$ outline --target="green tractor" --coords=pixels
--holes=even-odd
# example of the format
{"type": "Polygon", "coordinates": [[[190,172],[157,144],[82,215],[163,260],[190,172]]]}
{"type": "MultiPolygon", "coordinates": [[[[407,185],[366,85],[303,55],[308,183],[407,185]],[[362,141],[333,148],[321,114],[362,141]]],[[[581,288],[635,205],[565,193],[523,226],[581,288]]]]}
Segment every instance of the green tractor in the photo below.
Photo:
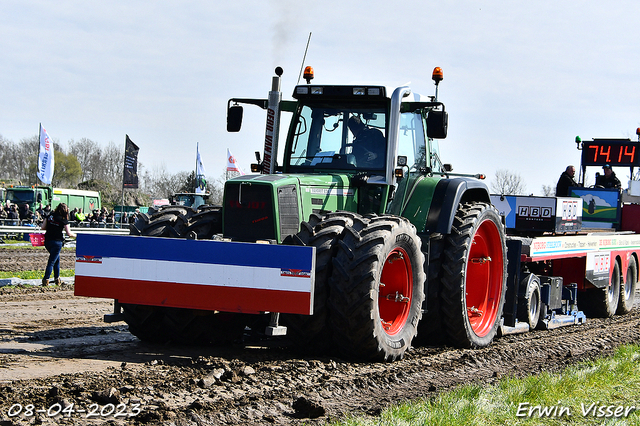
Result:
{"type": "MultiPolygon", "coordinates": [[[[333,352],[351,360],[399,360],[413,344],[442,338],[459,347],[484,347],[491,343],[500,325],[506,289],[506,246],[503,225],[480,176],[454,174],[450,165],[441,163],[437,141],[447,136],[448,116],[436,93],[443,74],[439,67],[434,70],[435,96],[419,96],[407,86],[392,89],[375,85],[352,85],[344,86],[312,84],[312,69],[304,70],[307,84],[294,87],[293,100],[281,100],[280,85],[281,68],[276,69],[268,99],[229,99],[227,131],[240,131],[242,119],[242,103],[261,106],[267,113],[264,153],[252,167],[254,174],[237,177],[226,181],[222,206],[194,210],[183,206],[168,206],[149,216],[143,215],[131,232],[138,235],[314,247],[314,280],[310,316],[285,307],[269,310],[271,335],[284,329],[291,340],[304,350],[315,353],[333,352]],[[279,125],[282,113],[292,113],[283,153],[278,157],[279,125]]],[[[247,316],[221,312],[228,308],[211,308],[211,312],[153,306],[124,303],[124,316],[134,334],[145,340],[220,341],[242,334],[247,316]]]]}

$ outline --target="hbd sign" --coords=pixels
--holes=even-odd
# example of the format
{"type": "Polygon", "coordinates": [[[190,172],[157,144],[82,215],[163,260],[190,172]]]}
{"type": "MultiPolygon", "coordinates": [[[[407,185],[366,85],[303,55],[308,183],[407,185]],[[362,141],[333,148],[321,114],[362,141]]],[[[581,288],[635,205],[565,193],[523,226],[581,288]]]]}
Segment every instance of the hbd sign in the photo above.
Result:
{"type": "Polygon", "coordinates": [[[535,206],[518,206],[518,216],[523,217],[534,219],[545,218],[550,218],[553,214],[553,210],[551,207],[535,206]]]}

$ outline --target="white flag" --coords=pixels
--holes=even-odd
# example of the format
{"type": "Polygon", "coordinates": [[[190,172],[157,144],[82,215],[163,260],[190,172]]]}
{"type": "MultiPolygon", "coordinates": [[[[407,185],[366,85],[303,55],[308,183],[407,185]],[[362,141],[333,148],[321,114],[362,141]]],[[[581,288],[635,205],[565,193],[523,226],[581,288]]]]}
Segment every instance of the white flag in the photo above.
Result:
{"type": "Polygon", "coordinates": [[[54,150],[53,143],[44,128],[40,125],[40,147],[39,152],[37,177],[45,184],[51,184],[54,171],[54,150]]]}
{"type": "Polygon", "coordinates": [[[205,170],[199,151],[199,147],[197,144],[196,174],[196,186],[195,193],[206,193],[206,187],[205,170]]]}
{"type": "Polygon", "coordinates": [[[238,172],[242,175],[244,175],[244,173],[237,164],[235,159],[231,154],[228,148],[227,150],[227,171],[233,171],[238,172]]]}

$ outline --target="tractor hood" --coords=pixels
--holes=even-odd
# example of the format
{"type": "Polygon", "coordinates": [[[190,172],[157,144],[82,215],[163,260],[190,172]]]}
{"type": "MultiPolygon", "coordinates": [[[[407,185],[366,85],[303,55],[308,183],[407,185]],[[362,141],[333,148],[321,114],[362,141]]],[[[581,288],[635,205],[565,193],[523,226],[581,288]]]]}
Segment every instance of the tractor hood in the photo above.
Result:
{"type": "Polygon", "coordinates": [[[289,235],[299,232],[300,222],[308,220],[312,213],[323,214],[331,211],[342,210],[356,211],[356,189],[352,188],[350,183],[353,176],[349,174],[325,174],[319,175],[274,174],[270,175],[251,175],[234,178],[225,183],[223,207],[223,235],[236,241],[253,242],[259,240],[270,240],[280,243],[289,235]]]}

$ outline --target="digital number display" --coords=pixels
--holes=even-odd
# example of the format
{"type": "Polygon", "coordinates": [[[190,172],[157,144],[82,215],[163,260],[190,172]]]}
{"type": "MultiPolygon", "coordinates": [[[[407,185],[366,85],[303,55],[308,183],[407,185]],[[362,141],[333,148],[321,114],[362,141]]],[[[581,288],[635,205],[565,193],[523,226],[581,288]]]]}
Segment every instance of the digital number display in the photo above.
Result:
{"type": "Polygon", "coordinates": [[[582,149],[582,166],[602,166],[608,164],[612,166],[636,166],[640,165],[640,143],[631,141],[627,139],[595,139],[592,141],[584,141],[582,149]]]}

